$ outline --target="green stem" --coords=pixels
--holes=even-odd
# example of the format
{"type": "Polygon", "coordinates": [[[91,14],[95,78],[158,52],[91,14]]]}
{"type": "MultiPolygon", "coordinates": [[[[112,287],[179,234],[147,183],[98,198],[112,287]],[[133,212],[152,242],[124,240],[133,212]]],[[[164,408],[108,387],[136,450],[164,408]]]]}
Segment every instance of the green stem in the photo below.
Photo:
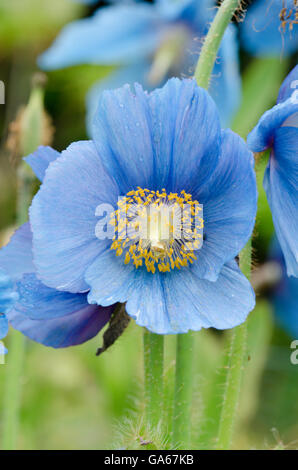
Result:
{"type": "Polygon", "coordinates": [[[178,447],[185,450],[189,449],[190,443],[191,415],[192,394],[193,376],[193,353],[194,339],[192,333],[188,333],[186,334],[179,334],[177,337],[176,372],[174,406],[173,429],[173,447],[178,447]]]}
{"type": "Polygon", "coordinates": [[[3,428],[3,450],[16,450],[17,446],[17,442],[19,422],[20,394],[22,373],[24,360],[25,338],[22,334],[17,331],[13,331],[9,345],[9,353],[7,361],[7,368],[4,395],[4,405],[3,428]]]}
{"type": "MultiPolygon", "coordinates": [[[[247,321],[241,325],[235,328],[229,332],[227,352],[226,381],[225,381],[223,401],[219,425],[217,444],[217,449],[222,450],[226,450],[230,449],[232,441],[236,416],[239,402],[241,386],[242,382],[244,365],[244,359],[247,352],[247,321]]],[[[249,278],[251,269],[251,242],[250,240],[240,254],[240,267],[245,275],[249,278]]]]}
{"type": "Polygon", "coordinates": [[[163,409],[163,373],[164,351],[164,336],[151,333],[147,330],[144,330],[144,360],[145,382],[146,422],[148,427],[154,430],[160,423],[163,409]]]}
{"type": "Polygon", "coordinates": [[[195,78],[199,86],[208,89],[210,79],[220,44],[226,29],[228,26],[237,8],[241,6],[241,0],[224,0],[221,4],[209,30],[204,42],[195,72],[195,78]]]}

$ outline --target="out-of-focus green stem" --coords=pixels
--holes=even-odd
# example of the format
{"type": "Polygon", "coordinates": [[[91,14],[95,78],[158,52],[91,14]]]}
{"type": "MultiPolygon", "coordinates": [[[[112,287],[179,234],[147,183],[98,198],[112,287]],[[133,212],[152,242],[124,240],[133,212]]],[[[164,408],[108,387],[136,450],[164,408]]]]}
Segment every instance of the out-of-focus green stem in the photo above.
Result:
{"type": "MultiPolygon", "coordinates": [[[[7,357],[5,389],[4,390],[3,413],[3,450],[15,450],[17,446],[21,391],[21,379],[24,362],[25,338],[22,334],[17,331],[12,331],[10,338],[9,349],[7,357]]],[[[26,155],[34,151],[41,144],[42,138],[43,98],[43,87],[36,83],[32,90],[28,104],[24,111],[20,138],[22,155],[26,155]]],[[[34,179],[33,173],[24,161],[19,164],[18,173],[17,221],[17,225],[22,225],[28,220],[28,209],[30,205],[32,196],[32,186],[34,179]]]]}
{"type": "Polygon", "coordinates": [[[16,450],[19,424],[19,411],[21,387],[21,378],[23,366],[23,360],[25,345],[25,337],[20,333],[16,331],[12,332],[9,347],[9,357],[7,360],[7,368],[4,395],[3,424],[3,450],[16,450]]]}
{"type": "Polygon", "coordinates": [[[190,443],[191,415],[192,396],[193,374],[193,352],[194,340],[192,332],[185,334],[179,334],[177,337],[176,372],[174,404],[173,427],[173,436],[172,440],[173,446],[182,449],[189,449],[190,443]]]}
{"type": "Polygon", "coordinates": [[[204,42],[197,65],[195,72],[195,78],[199,86],[208,89],[210,79],[220,44],[226,29],[230,22],[237,8],[241,6],[241,0],[223,0],[213,21],[204,42]]]}
{"type": "Polygon", "coordinates": [[[164,351],[164,336],[152,333],[147,330],[144,330],[144,361],[145,383],[145,394],[146,416],[146,422],[149,426],[148,427],[154,430],[158,425],[160,423],[163,411],[163,373],[164,351]]]}
{"type": "MultiPolygon", "coordinates": [[[[233,437],[234,427],[239,401],[242,380],[243,376],[244,362],[245,355],[247,351],[247,321],[241,325],[235,328],[229,332],[229,337],[227,351],[228,356],[226,362],[226,378],[224,388],[223,401],[219,425],[217,444],[216,448],[220,450],[226,450],[230,449],[233,437]]],[[[240,254],[240,267],[246,277],[250,278],[251,264],[251,239],[240,254]]]]}

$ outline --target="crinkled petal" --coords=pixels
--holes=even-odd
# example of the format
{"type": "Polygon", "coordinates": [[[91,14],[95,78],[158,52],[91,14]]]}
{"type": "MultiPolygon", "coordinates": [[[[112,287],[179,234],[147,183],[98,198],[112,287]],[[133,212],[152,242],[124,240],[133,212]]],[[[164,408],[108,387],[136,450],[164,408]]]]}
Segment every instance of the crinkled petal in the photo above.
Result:
{"type": "Polygon", "coordinates": [[[273,150],[270,159],[264,178],[264,186],[271,209],[275,230],[285,258],[288,275],[298,276],[298,208],[297,204],[298,196],[298,168],[297,153],[298,129],[294,127],[282,127],[276,130],[273,150]]]}
{"type": "MultiPolygon", "coordinates": [[[[243,47],[252,54],[258,56],[281,56],[289,55],[296,51],[298,47],[298,25],[293,24],[293,29],[291,32],[288,24],[283,32],[283,30],[280,18],[281,11],[284,6],[282,0],[257,0],[254,4],[249,7],[245,20],[242,24],[241,33],[243,47]]],[[[287,16],[291,10],[293,11],[292,2],[287,2],[287,16]]],[[[291,17],[294,19],[294,12],[291,17]]]]}
{"type": "Polygon", "coordinates": [[[146,281],[140,290],[135,290],[130,297],[126,305],[127,312],[133,317],[140,326],[144,326],[151,331],[160,334],[168,334],[185,333],[189,330],[198,330],[211,327],[222,329],[232,328],[244,322],[249,312],[254,308],[255,302],[254,293],[248,281],[240,271],[234,261],[224,266],[216,282],[198,279],[192,270],[178,271],[173,272],[173,276],[161,276],[160,287],[158,281],[151,277],[151,282],[146,281]],[[145,303],[143,298],[148,299],[145,303]]]}
{"type": "Polygon", "coordinates": [[[158,190],[164,186],[169,190],[178,191],[183,189],[192,193],[211,176],[217,164],[221,142],[221,136],[219,116],[215,105],[209,94],[204,90],[196,85],[195,80],[186,80],[170,79],[162,89],[153,91],[149,96],[151,128],[153,133],[154,165],[154,174],[158,190]]]}
{"type": "Polygon", "coordinates": [[[276,129],[283,125],[286,120],[292,115],[298,113],[298,101],[297,101],[291,97],[282,103],[275,106],[270,110],[264,113],[257,125],[253,130],[248,136],[247,141],[249,148],[254,152],[261,152],[273,145],[276,129]]]}
{"type": "Polygon", "coordinates": [[[242,139],[230,130],[225,130],[222,135],[222,148],[218,165],[211,179],[199,189],[195,196],[203,206],[204,230],[204,240],[201,249],[196,252],[197,259],[194,263],[193,267],[199,277],[208,279],[212,281],[216,280],[223,265],[235,257],[245,245],[251,234],[254,226],[257,207],[257,195],[256,180],[253,165],[253,156],[242,139]]]}
{"type": "Polygon", "coordinates": [[[81,344],[93,338],[105,325],[109,320],[114,307],[108,308],[103,308],[99,306],[86,304],[85,308],[83,308],[75,313],[67,316],[48,320],[32,320],[17,310],[12,310],[9,314],[9,321],[12,326],[30,338],[35,341],[54,348],[61,348],[81,344]]]}
{"type": "Polygon", "coordinates": [[[55,69],[78,64],[124,64],[137,61],[151,54],[157,46],[163,34],[163,24],[153,5],[141,4],[137,5],[118,5],[100,9],[92,17],[79,20],[69,24],[65,27],[49,49],[39,57],[39,66],[46,70],[55,69]]]}
{"type": "Polygon", "coordinates": [[[67,292],[63,292],[47,287],[38,280],[35,274],[25,274],[21,280],[17,282],[16,289],[19,295],[17,303],[13,306],[15,311],[33,320],[46,320],[70,315],[84,309],[88,304],[86,294],[72,294],[67,292]]]}
{"type": "Polygon", "coordinates": [[[113,180],[107,175],[102,166],[100,158],[92,142],[76,142],[64,151],[59,159],[51,164],[47,171],[45,179],[38,193],[35,197],[30,212],[30,217],[33,234],[33,246],[34,260],[38,275],[44,284],[50,287],[74,293],[87,291],[87,286],[83,278],[83,274],[86,268],[106,246],[107,241],[99,239],[95,233],[98,220],[95,214],[98,206],[102,204],[108,204],[112,208],[116,205],[118,190],[113,180]]]}
{"type": "Polygon", "coordinates": [[[114,251],[107,249],[106,251],[99,255],[86,271],[85,275],[85,279],[88,285],[91,289],[88,295],[88,301],[92,304],[98,304],[104,306],[108,306],[118,302],[122,303],[126,302],[128,296],[127,292],[134,289],[139,282],[140,278],[140,271],[136,270],[132,264],[125,265],[122,259],[116,256],[114,251]]]}
{"type": "Polygon", "coordinates": [[[111,253],[106,253],[104,259],[99,258],[88,271],[86,279],[93,284],[89,296],[89,301],[107,304],[118,299],[122,302],[127,300],[126,307],[127,313],[135,319],[137,324],[145,327],[154,333],[167,334],[185,333],[190,330],[213,327],[220,329],[231,328],[245,321],[247,315],[254,307],[254,293],[249,283],[240,271],[234,261],[224,266],[216,282],[199,279],[192,268],[173,271],[165,274],[157,273],[153,275],[144,269],[137,270],[123,264],[123,269],[117,258],[111,253]],[[105,277],[102,275],[96,276],[95,272],[100,273],[99,265],[104,266],[105,262],[109,269],[109,275],[105,277]]]}
{"type": "Polygon", "coordinates": [[[9,275],[13,282],[20,280],[25,273],[31,273],[36,271],[33,263],[32,250],[32,235],[29,223],[25,223],[16,231],[7,245],[0,250],[0,268],[3,268],[9,275]]]}
{"type": "Polygon", "coordinates": [[[192,188],[201,184],[212,174],[217,162],[220,144],[220,124],[218,114],[214,103],[207,92],[197,86],[194,80],[170,79],[162,89],[158,89],[148,95],[140,86],[135,85],[135,94],[127,85],[118,90],[104,92],[94,121],[93,134],[97,148],[107,169],[115,178],[123,194],[137,186],[159,189],[165,186],[168,191],[192,188]]]}
{"type": "Polygon", "coordinates": [[[124,67],[122,67],[110,74],[107,78],[96,83],[90,90],[87,95],[86,103],[87,105],[87,128],[89,136],[92,136],[93,120],[97,110],[100,97],[104,90],[116,89],[126,84],[137,82],[141,83],[145,83],[148,72],[149,74],[150,66],[149,62],[138,61],[137,63],[124,67]]]}
{"type": "Polygon", "coordinates": [[[40,146],[35,152],[31,154],[24,158],[24,159],[30,166],[39,180],[43,181],[46,171],[50,163],[56,160],[61,154],[50,147],[46,146],[40,146]]]}

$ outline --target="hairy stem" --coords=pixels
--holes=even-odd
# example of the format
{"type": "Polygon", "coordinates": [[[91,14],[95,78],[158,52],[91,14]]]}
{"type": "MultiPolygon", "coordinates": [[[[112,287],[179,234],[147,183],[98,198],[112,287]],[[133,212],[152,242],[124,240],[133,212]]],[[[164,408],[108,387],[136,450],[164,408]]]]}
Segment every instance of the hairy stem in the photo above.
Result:
{"type": "Polygon", "coordinates": [[[156,428],[160,423],[163,410],[163,373],[164,351],[164,339],[163,335],[159,335],[152,333],[147,330],[144,330],[144,361],[145,383],[145,395],[146,417],[146,421],[150,428],[156,428]]]}
{"type": "MultiPolygon", "coordinates": [[[[226,375],[223,400],[219,425],[217,444],[217,449],[222,450],[226,450],[230,449],[232,442],[235,423],[238,407],[244,367],[244,361],[247,350],[247,321],[241,325],[235,328],[229,332],[227,352],[228,355],[226,363],[226,375]]],[[[250,240],[240,254],[240,267],[245,275],[250,279],[251,263],[251,242],[250,240]]]]}
{"type": "Polygon", "coordinates": [[[199,86],[208,89],[210,79],[220,44],[226,29],[228,26],[237,8],[241,6],[241,0],[223,0],[213,21],[204,42],[197,65],[195,72],[195,78],[199,86]]]}
{"type": "Polygon", "coordinates": [[[189,449],[190,443],[191,415],[192,394],[193,376],[193,353],[194,339],[192,333],[188,333],[186,334],[181,334],[177,336],[176,372],[174,404],[173,429],[173,446],[177,446],[181,449],[189,449]]]}

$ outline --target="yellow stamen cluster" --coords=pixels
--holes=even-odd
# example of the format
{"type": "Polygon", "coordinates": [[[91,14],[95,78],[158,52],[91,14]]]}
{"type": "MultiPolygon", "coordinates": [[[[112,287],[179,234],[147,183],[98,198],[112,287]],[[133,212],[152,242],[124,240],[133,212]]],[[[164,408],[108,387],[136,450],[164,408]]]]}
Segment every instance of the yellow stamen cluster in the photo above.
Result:
{"type": "Polygon", "coordinates": [[[123,256],[125,265],[132,262],[136,269],[144,265],[148,272],[155,273],[157,268],[160,272],[169,272],[175,268],[180,269],[197,259],[194,252],[200,248],[203,242],[202,235],[203,225],[202,208],[198,201],[192,199],[192,195],[187,193],[183,190],[179,193],[171,193],[167,194],[165,189],[155,191],[138,187],[137,189],[129,192],[119,200],[117,210],[112,214],[110,222],[114,226],[115,232],[111,248],[116,251],[116,256],[123,256]]]}

